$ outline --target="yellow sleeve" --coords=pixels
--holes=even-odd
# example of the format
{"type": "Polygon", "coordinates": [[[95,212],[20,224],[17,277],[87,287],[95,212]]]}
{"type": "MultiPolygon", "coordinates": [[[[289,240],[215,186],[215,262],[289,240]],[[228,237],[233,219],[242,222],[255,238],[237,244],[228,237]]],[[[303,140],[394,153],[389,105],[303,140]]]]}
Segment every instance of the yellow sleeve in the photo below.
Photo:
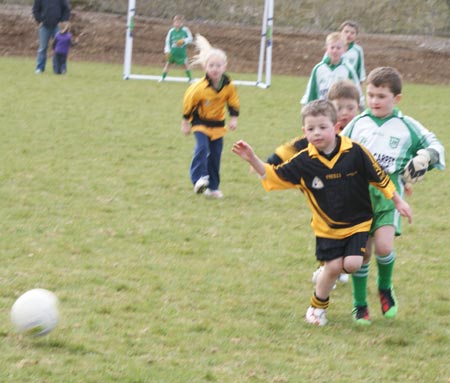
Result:
{"type": "Polygon", "coordinates": [[[189,120],[193,119],[192,118],[193,111],[195,110],[198,105],[199,99],[198,100],[197,84],[193,83],[195,84],[190,85],[185,92],[183,99],[183,110],[182,108],[183,117],[189,120]]]}

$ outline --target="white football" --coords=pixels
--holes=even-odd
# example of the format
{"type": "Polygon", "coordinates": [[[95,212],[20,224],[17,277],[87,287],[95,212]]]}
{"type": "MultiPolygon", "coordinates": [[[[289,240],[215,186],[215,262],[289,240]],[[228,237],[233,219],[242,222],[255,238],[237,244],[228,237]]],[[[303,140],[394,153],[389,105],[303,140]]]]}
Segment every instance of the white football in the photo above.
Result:
{"type": "Polygon", "coordinates": [[[56,326],[59,318],[58,299],[54,293],[46,289],[36,288],[26,292],[16,300],[11,309],[11,320],[18,332],[35,336],[42,336],[47,334],[53,330],[56,326]]]}

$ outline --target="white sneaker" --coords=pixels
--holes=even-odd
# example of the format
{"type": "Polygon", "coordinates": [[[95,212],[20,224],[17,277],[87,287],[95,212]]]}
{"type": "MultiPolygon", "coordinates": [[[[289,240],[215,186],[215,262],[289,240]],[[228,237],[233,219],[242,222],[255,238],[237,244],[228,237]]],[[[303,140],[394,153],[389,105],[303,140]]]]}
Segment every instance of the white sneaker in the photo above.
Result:
{"type": "Polygon", "coordinates": [[[309,323],[319,326],[323,326],[327,324],[328,320],[326,318],[326,309],[321,309],[310,306],[307,311],[306,313],[305,320],[309,323]]]}
{"type": "Polygon", "coordinates": [[[338,277],[338,281],[344,284],[348,283],[349,279],[349,274],[343,273],[341,273],[338,277]]]}
{"type": "Polygon", "coordinates": [[[194,186],[194,193],[198,194],[202,194],[207,188],[209,184],[209,176],[207,175],[208,176],[203,176],[199,178],[196,182],[194,186]]]}
{"type": "Polygon", "coordinates": [[[207,197],[210,198],[214,198],[219,199],[223,198],[223,193],[219,190],[212,190],[208,188],[208,189],[205,190],[203,194],[207,197]]]}
{"type": "Polygon", "coordinates": [[[35,72],[35,74],[40,74],[43,72],[39,69],[36,69],[35,72]]]}

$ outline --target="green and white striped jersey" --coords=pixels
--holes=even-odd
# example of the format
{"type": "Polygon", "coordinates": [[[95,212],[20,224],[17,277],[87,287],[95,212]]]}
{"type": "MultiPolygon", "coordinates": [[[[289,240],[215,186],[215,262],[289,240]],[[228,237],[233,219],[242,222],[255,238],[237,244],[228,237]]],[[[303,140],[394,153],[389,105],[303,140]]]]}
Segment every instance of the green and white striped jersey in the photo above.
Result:
{"type": "Polygon", "coordinates": [[[366,77],[364,58],[364,53],[362,47],[356,43],[352,42],[349,46],[347,50],[343,55],[343,59],[352,66],[356,73],[360,81],[361,82],[365,81],[366,77]]]}
{"type": "Polygon", "coordinates": [[[391,115],[382,119],[376,117],[372,115],[369,109],[352,120],[344,129],[341,134],[365,146],[373,155],[385,172],[390,175],[398,190],[401,190],[400,179],[401,174],[405,166],[411,158],[415,157],[418,150],[427,148],[434,149],[439,155],[439,161],[431,166],[443,170],[445,167],[444,148],[435,135],[435,134],[428,130],[420,123],[411,117],[403,115],[396,107],[391,115]]]}
{"type": "Polygon", "coordinates": [[[325,57],[320,63],[316,64],[311,73],[305,93],[301,100],[301,104],[305,105],[310,102],[317,99],[327,99],[328,92],[332,84],[341,80],[351,80],[357,88],[360,95],[360,104],[362,108],[364,105],[364,96],[360,84],[359,78],[353,68],[341,58],[340,63],[331,66],[329,57],[325,57]]]}
{"type": "MultiPolygon", "coordinates": [[[[360,82],[366,81],[366,76],[364,56],[363,48],[355,42],[353,42],[348,45],[346,52],[342,56],[343,60],[352,66],[355,72],[358,77],[360,82]]],[[[323,59],[324,59],[328,56],[325,52],[323,59]]]]}
{"type": "Polygon", "coordinates": [[[179,29],[172,27],[168,32],[166,36],[164,49],[164,53],[167,54],[167,53],[176,54],[186,55],[186,49],[187,45],[193,41],[192,32],[191,34],[190,29],[184,26],[179,29]],[[177,45],[177,41],[182,39],[184,40],[184,44],[180,46],[177,45]]]}

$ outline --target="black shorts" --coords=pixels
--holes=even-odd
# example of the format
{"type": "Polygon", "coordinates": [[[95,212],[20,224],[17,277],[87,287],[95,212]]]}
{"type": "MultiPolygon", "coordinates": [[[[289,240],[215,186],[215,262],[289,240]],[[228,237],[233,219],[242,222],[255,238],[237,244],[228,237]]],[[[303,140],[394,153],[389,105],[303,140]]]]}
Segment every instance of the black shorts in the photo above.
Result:
{"type": "Polygon", "coordinates": [[[360,232],[343,239],[333,239],[318,237],[316,237],[316,258],[320,261],[329,261],[334,259],[351,255],[357,255],[364,256],[369,233],[367,232],[360,232]]]}

